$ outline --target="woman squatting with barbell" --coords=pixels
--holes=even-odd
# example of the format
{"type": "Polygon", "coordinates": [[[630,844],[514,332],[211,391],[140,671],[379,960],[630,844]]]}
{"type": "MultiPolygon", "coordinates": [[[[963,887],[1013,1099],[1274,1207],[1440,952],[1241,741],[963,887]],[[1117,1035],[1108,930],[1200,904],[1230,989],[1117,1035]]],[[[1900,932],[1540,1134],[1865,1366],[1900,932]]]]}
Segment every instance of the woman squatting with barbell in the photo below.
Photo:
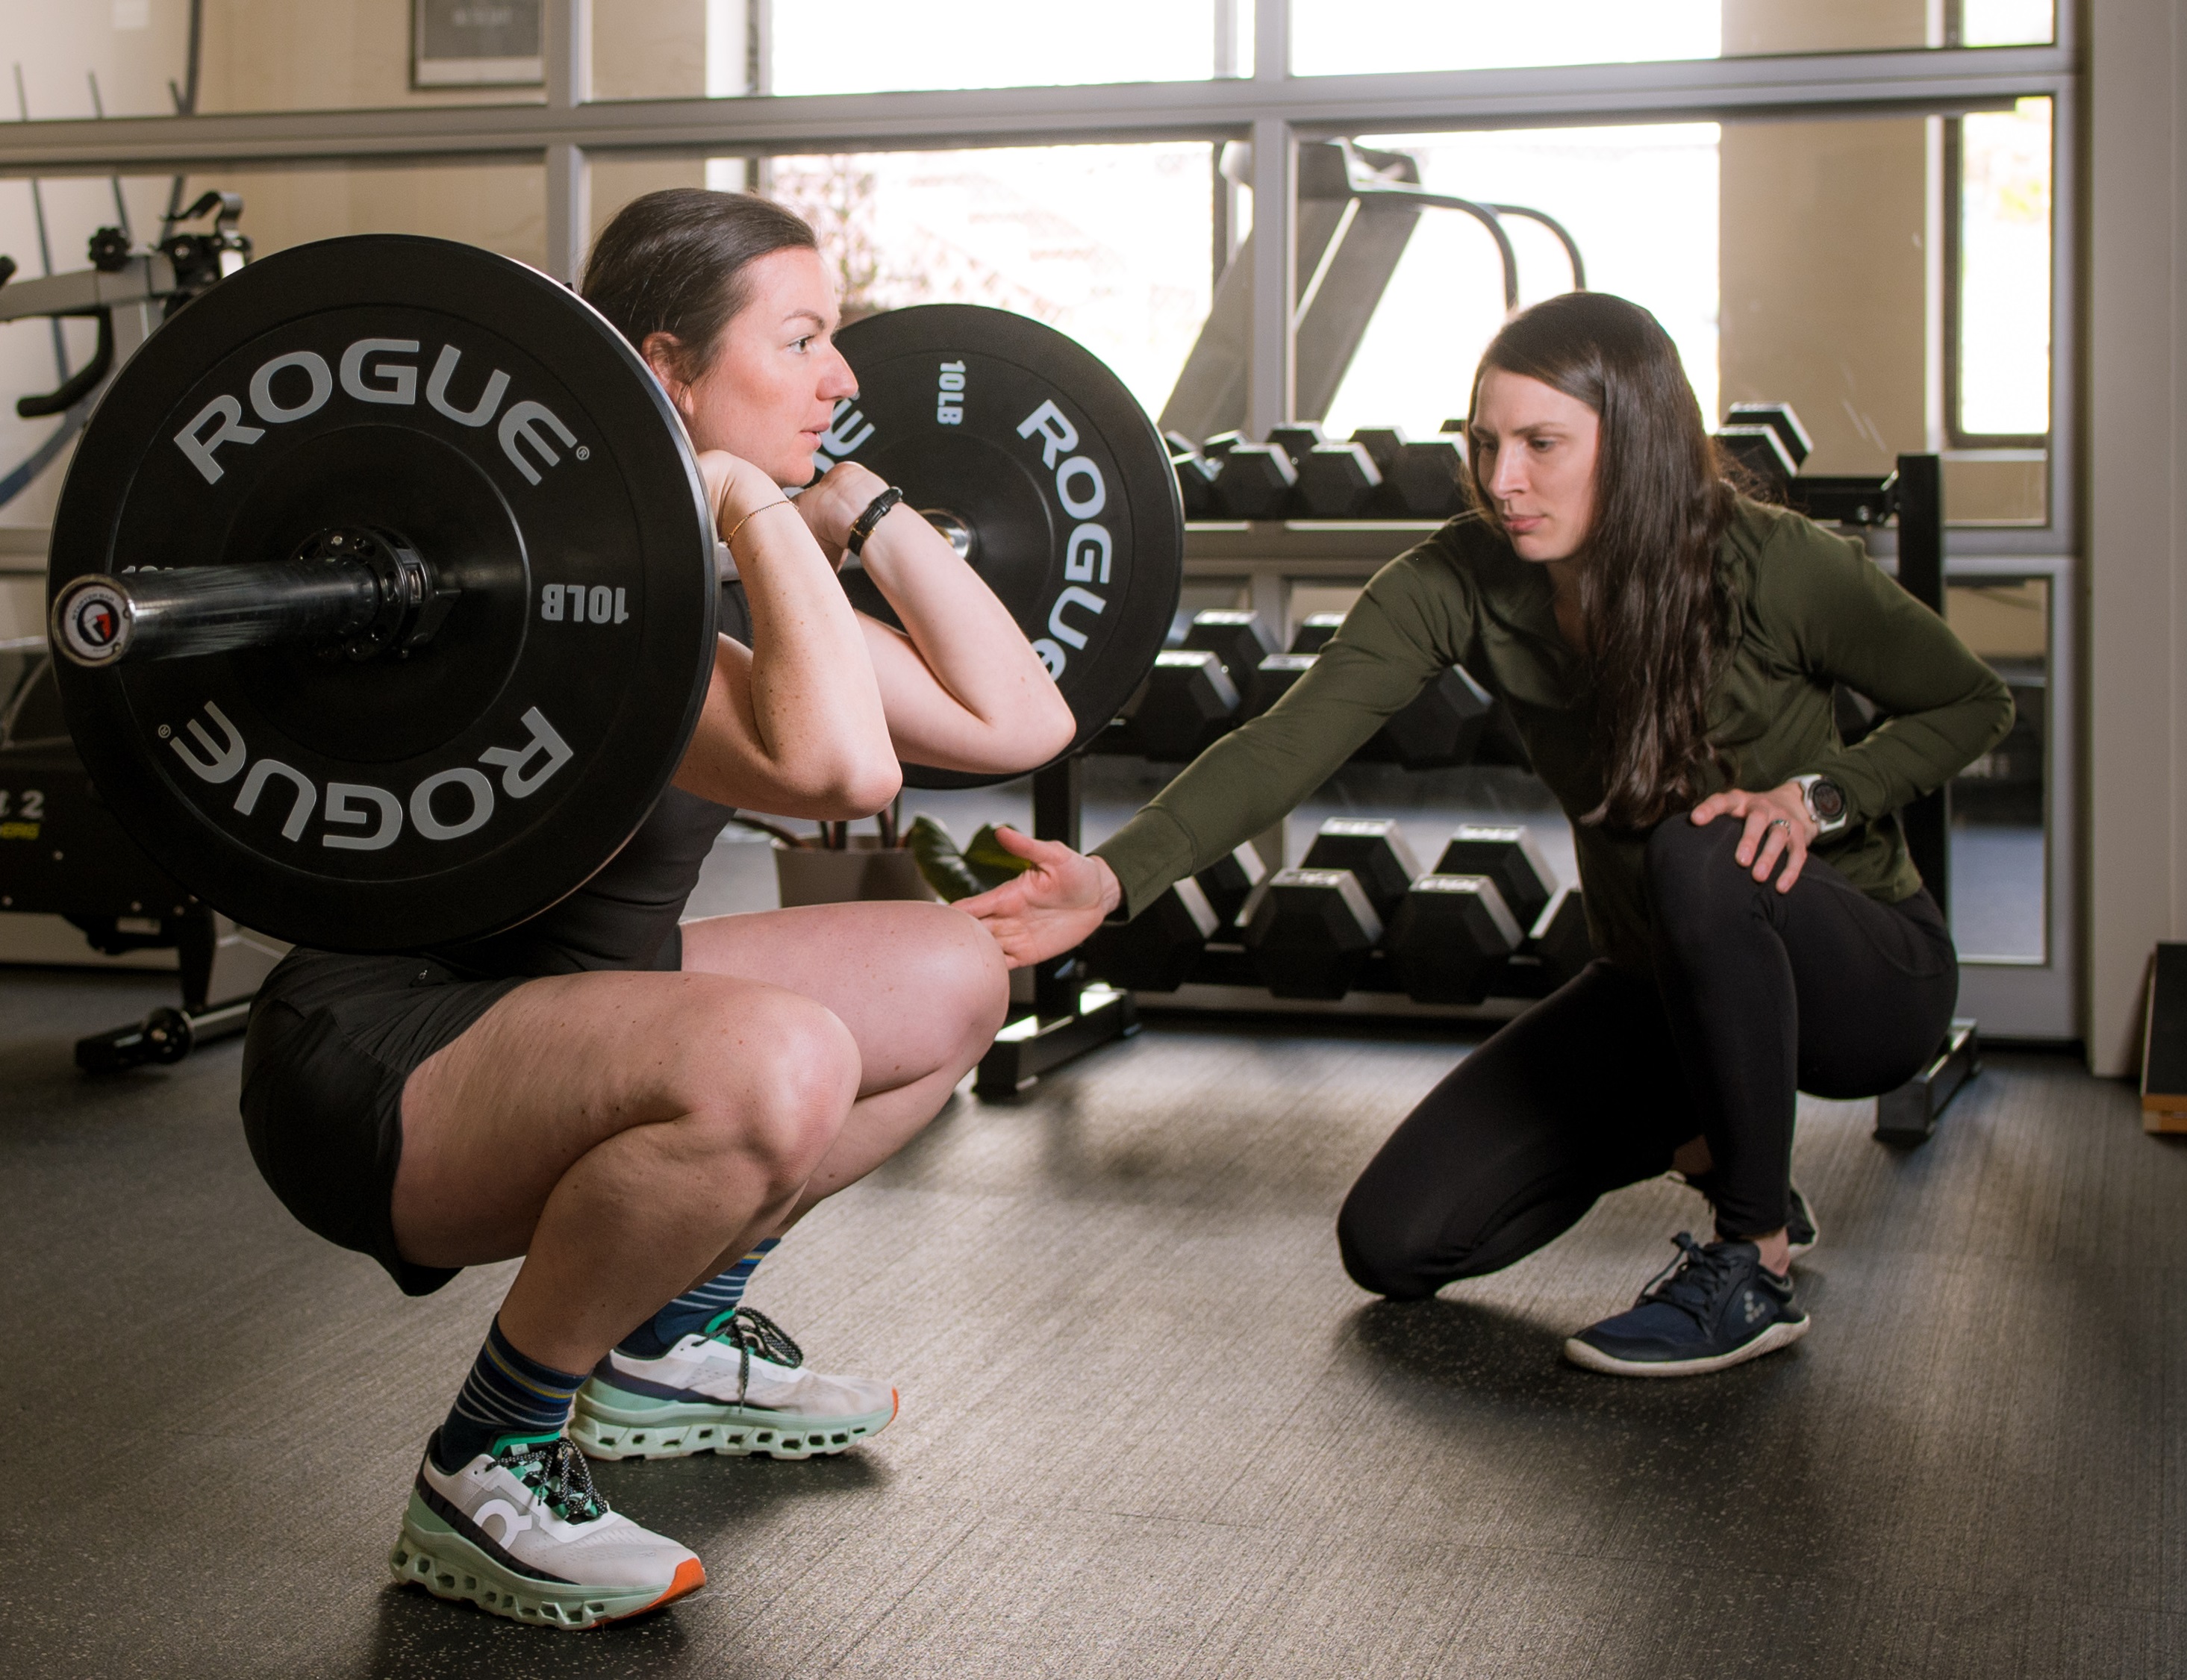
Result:
{"type": "Polygon", "coordinates": [[[1402,1122],[1349,1192],[1337,1228],[1345,1265],[1363,1289],[1406,1300],[1506,1267],[1567,1230],[1605,1192],[1676,1168],[1714,1205],[1714,1240],[1678,1236],[1679,1255],[1630,1308],[1571,1337],[1566,1356],[1600,1372],[1661,1377],[1711,1372],[1783,1347],[1806,1332],[1789,1267],[1814,1238],[1813,1218],[1789,1181],[1796,1091],[1853,1098],[1896,1087],[1937,1049],[1957,997],[1952,936],[1909,857],[1894,811],[1947,780],[2004,736],[2014,715],[2009,690],[1944,625],[1841,537],[1734,492],[1668,335],[1646,311],[1611,295],[1573,292],[1510,318],[1483,355],[1470,406],[1472,511],[1378,573],[1309,671],[1272,709],[1213,745],[1091,857],[1006,833],[1032,870],[961,907],[984,919],[1015,965],[1071,949],[1106,918],[1127,918],[1294,808],[1440,671],[1460,662],[1507,705],[1533,761],[1572,823],[1596,962],[1469,1054],[1402,1122]],[[1834,726],[1832,689],[1840,682],[1879,703],[1888,721],[1848,748],[1834,726]]]}
{"type": "Polygon", "coordinates": [[[578,1455],[732,1451],[804,1458],[863,1441],[891,1420],[897,1400],[888,1383],[815,1374],[788,1337],[739,1302],[753,1267],[800,1216],[886,1160],[934,1116],[1004,1020],[1005,965],[979,925],[942,905],[872,902],[677,922],[706,857],[735,806],[830,821],[870,815],[897,794],[901,760],[987,773],[1033,768],[1069,744],[1074,718],[1010,615],[940,535],[863,466],[839,464],[797,498],[835,407],[857,384],[831,340],[838,301],[811,230],[792,213],[755,197],[677,189],[636,199],[599,236],[582,293],[636,346],[681,414],[751,604],[752,647],[722,638],[700,723],[670,789],[617,856],[574,895],[509,930],[462,946],[380,958],[295,949],[261,989],[245,1051],[242,1106],[253,1155],[276,1194],[312,1230],[379,1260],[407,1293],[430,1293],[469,1265],[524,1257],[471,1370],[422,1458],[393,1558],[397,1577],[520,1619],[582,1626],[648,1610],[704,1582],[694,1554],[607,1509],[578,1455]],[[853,612],[835,574],[852,551],[905,626],[902,632],[853,612]]]}

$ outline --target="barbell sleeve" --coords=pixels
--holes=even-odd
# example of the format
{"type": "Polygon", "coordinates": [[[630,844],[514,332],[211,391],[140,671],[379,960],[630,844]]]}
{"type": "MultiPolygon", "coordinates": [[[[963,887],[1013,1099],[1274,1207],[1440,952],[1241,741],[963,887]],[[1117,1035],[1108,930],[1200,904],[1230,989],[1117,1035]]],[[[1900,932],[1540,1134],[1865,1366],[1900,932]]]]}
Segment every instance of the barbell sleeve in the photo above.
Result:
{"type": "Polygon", "coordinates": [[[338,638],[369,626],[382,610],[382,587],[373,566],[357,559],[330,558],[82,576],[60,592],[51,608],[49,631],[53,647],[76,665],[100,669],[126,660],[188,657],[252,647],[338,638]]]}

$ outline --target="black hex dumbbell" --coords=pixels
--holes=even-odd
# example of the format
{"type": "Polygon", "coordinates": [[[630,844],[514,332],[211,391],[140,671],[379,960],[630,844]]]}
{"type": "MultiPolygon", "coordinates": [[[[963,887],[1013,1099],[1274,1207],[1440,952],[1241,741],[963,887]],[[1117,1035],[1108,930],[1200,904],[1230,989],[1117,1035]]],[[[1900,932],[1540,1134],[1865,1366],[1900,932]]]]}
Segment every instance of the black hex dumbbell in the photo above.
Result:
{"type": "Polygon", "coordinates": [[[1719,449],[1760,482],[1768,497],[1782,501],[1798,468],[1776,429],[1759,423],[1726,424],[1714,436],[1719,449]]]}
{"type": "Polygon", "coordinates": [[[1343,997],[1353,986],[1382,935],[1382,923],[1357,879],[1348,869],[1302,868],[1278,871],[1258,890],[1244,917],[1243,940],[1257,979],[1277,997],[1331,1000],[1343,997]]]}
{"type": "Polygon", "coordinates": [[[1309,517],[1326,519],[1353,519],[1369,513],[1383,486],[1382,475],[1367,450],[1357,441],[1324,442],[1310,450],[1296,463],[1299,473],[1297,496],[1302,511],[1309,517]]]}
{"type": "Polygon", "coordinates": [[[1215,518],[1217,504],[1214,487],[1217,467],[1179,434],[1164,434],[1170,448],[1169,460],[1178,481],[1183,514],[1188,521],[1215,518]]]}
{"type": "Polygon", "coordinates": [[[1356,428],[1349,441],[1365,449],[1381,475],[1386,478],[1392,469],[1398,454],[1408,439],[1403,427],[1369,427],[1356,428]]]}
{"type": "Polygon", "coordinates": [[[1212,462],[1218,463],[1234,446],[1251,441],[1243,431],[1234,429],[1213,435],[1199,445],[1200,453],[1212,462]]]}
{"type": "Polygon", "coordinates": [[[1195,875],[1217,919],[1217,936],[1233,927],[1242,907],[1269,874],[1256,846],[1246,840],[1195,875]]]}
{"type": "Polygon", "coordinates": [[[1316,654],[1273,654],[1263,659],[1257,669],[1252,706],[1247,715],[1254,717],[1268,711],[1318,661],[1316,654]]]}
{"type": "Polygon", "coordinates": [[[1493,986],[1497,992],[1516,997],[1545,997],[1577,976],[1591,959],[1593,954],[1580,889],[1560,888],[1493,986]]]}
{"type": "Polygon", "coordinates": [[[1174,885],[1128,923],[1099,926],[1079,949],[1089,975],[1128,991],[1172,992],[1188,978],[1200,952],[1222,924],[1197,880],[1189,876],[1174,885]]]}
{"type": "Polygon", "coordinates": [[[1398,823],[1394,818],[1330,818],[1322,824],[1302,862],[1304,869],[1347,870],[1355,876],[1378,918],[1386,924],[1396,913],[1420,869],[1398,823]]]}
{"type": "Polygon", "coordinates": [[[1551,990],[1576,978],[1594,958],[1581,891],[1576,886],[1560,889],[1521,949],[1537,958],[1551,990]]]}
{"type": "Polygon", "coordinates": [[[1392,975],[1409,997],[1424,1003],[1474,1004],[1486,997],[1526,936],[1493,882],[1483,876],[1431,874],[1415,879],[1386,933],[1384,942],[1392,975]]]}
{"type": "Polygon", "coordinates": [[[1161,651],[1135,704],[1126,716],[1130,748],[1153,761],[1169,762],[1189,761],[1240,722],[1240,699],[1217,655],[1204,649],[1178,649],[1161,651]]]}
{"type": "Polygon", "coordinates": [[[1297,476],[1288,453],[1273,444],[1240,441],[1231,446],[1220,458],[1215,481],[1217,501],[1224,514],[1232,519],[1262,520],[1281,518],[1287,509],[1297,476]]]}
{"type": "Polygon", "coordinates": [[[1456,437],[1439,436],[1434,439],[1402,443],[1384,477],[1390,493],[1385,505],[1393,503],[1405,518],[1441,520],[1453,517],[1466,507],[1465,458],[1456,437]]]}
{"type": "Polygon", "coordinates": [[[1240,696],[1245,716],[1253,716],[1260,709],[1254,704],[1257,668],[1263,659],[1276,650],[1259,614],[1253,610],[1207,610],[1194,615],[1182,644],[1187,649],[1203,649],[1215,653],[1240,696]]]}
{"type": "Polygon", "coordinates": [[[1411,771],[1453,767],[1471,763],[1494,706],[1493,700],[1462,666],[1451,666],[1438,673],[1407,706],[1391,716],[1356,756],[1365,761],[1397,762],[1411,771]]]}
{"type": "Polygon", "coordinates": [[[1557,891],[1557,878],[1524,825],[1465,825],[1457,827],[1436,862],[1436,874],[1484,876],[1495,884],[1523,936],[1531,934],[1541,913],[1557,891]]]}
{"type": "Polygon", "coordinates": [[[1265,441],[1283,450],[1292,462],[1295,470],[1302,469],[1306,454],[1327,441],[1318,424],[1312,422],[1294,422],[1271,427],[1265,441]]]}
{"type": "Polygon", "coordinates": [[[1732,404],[1725,412],[1724,428],[1756,424],[1767,426],[1776,434],[1796,473],[1802,468],[1813,448],[1812,440],[1791,404],[1781,402],[1743,402],[1732,404]]]}

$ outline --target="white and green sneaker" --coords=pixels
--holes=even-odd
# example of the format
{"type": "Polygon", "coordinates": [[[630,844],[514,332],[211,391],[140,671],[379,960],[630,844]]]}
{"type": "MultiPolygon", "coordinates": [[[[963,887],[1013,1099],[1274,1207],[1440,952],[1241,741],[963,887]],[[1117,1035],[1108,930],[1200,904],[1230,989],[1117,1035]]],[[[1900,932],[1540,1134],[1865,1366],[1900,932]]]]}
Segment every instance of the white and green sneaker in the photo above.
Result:
{"type": "Polygon", "coordinates": [[[430,1447],[420,1465],[389,1565],[396,1581],[517,1621],[566,1629],[583,1628],[649,1611],[706,1585],[705,1570],[694,1553],[613,1513],[594,1491],[584,1460],[565,1436],[505,1436],[453,1474],[436,1466],[430,1447]]]}
{"type": "Polygon", "coordinates": [[[686,1335],[658,1358],[638,1357],[616,1349],[602,1360],[577,1395],[570,1434],[587,1455],[606,1459],[677,1458],[704,1452],[794,1459],[837,1452],[871,1437],[894,1419],[897,1392],[886,1384],[868,1379],[824,1375],[806,1368],[797,1344],[761,1313],[741,1306],[703,1334],[686,1335]]]}

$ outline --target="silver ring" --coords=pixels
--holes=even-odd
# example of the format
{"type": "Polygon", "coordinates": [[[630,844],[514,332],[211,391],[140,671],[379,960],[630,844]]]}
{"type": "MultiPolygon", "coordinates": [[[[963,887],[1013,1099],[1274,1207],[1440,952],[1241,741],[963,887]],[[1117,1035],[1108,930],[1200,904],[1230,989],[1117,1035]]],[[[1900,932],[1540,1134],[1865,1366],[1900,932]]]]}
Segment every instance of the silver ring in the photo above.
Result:
{"type": "Polygon", "coordinates": [[[1789,831],[1791,826],[1788,819],[1780,818],[1772,820],[1765,829],[1765,834],[1769,828],[1784,827],[1789,831]]]}

